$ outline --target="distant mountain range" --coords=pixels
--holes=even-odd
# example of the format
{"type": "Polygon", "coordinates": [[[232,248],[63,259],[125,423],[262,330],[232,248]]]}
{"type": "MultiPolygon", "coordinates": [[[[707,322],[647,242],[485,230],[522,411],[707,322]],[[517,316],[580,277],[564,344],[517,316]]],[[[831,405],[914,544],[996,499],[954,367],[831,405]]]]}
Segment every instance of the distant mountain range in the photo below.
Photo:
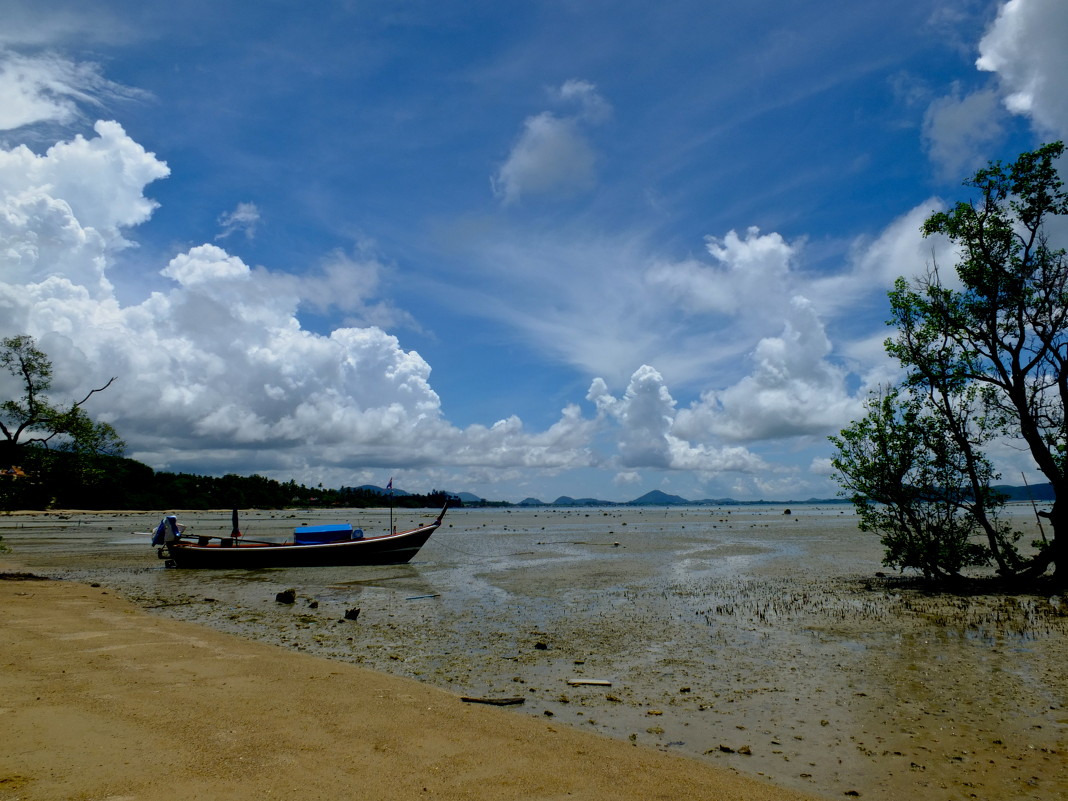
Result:
{"type": "Polygon", "coordinates": [[[693,500],[655,490],[632,500],[623,502],[606,501],[594,498],[574,498],[567,496],[561,496],[552,502],[547,503],[535,498],[527,498],[515,505],[528,507],[533,506],[574,507],[599,506],[705,506],[791,504],[816,504],[849,503],[841,498],[818,499],[812,498],[802,501],[769,501],[765,500],[745,501],[729,498],[693,500]]]}
{"type": "MultiPolygon", "coordinates": [[[[653,490],[635,499],[623,502],[607,501],[594,498],[576,498],[561,496],[551,502],[545,502],[536,498],[528,497],[516,504],[504,502],[490,502],[470,492],[448,493],[458,498],[466,505],[483,505],[533,507],[545,506],[558,507],[629,506],[700,506],[767,505],[840,504],[850,503],[846,498],[811,498],[804,500],[774,501],[765,500],[745,501],[729,498],[691,500],[657,490],[653,490]]],[[[995,485],[994,489],[1008,496],[1010,501],[1022,501],[1049,502],[1055,499],[1051,483],[1028,486],[995,485]]],[[[364,485],[358,488],[385,494],[388,490],[372,485],[364,485]]],[[[399,496],[411,494],[406,491],[394,488],[393,493],[399,496]]]]}

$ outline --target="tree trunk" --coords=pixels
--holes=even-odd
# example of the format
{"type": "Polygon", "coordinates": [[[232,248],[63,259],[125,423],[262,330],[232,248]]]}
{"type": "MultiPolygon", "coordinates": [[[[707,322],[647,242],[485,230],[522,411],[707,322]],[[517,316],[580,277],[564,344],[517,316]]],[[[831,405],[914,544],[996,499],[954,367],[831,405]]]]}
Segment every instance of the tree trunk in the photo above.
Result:
{"type": "Polygon", "coordinates": [[[1060,487],[1056,487],[1057,497],[1049,514],[1049,518],[1053,534],[1053,538],[1050,544],[1050,552],[1051,560],[1054,570],[1054,583],[1063,588],[1068,586],[1068,499],[1065,499],[1060,487]]]}

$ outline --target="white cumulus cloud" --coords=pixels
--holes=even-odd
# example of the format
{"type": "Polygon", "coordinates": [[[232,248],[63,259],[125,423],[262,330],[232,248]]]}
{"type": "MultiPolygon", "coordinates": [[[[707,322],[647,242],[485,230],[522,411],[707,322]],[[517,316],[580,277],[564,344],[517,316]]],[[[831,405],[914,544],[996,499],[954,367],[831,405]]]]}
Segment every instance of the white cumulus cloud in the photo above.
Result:
{"type": "Polygon", "coordinates": [[[340,327],[323,336],[304,329],[297,315],[301,305],[341,307],[358,315],[404,319],[404,314],[374,300],[379,263],[334,252],[306,278],[248,265],[216,244],[202,244],[178,253],[157,270],[170,284],[136,302],[120,303],[107,276],[115,250],[129,246],[130,229],[147,221],[157,205],[143,193],[148,184],[169,174],[167,166],[128,137],[116,122],[99,122],[94,136],[57,143],[40,157],[22,146],[0,151],[0,336],[30,333],[54,361],[58,393],[74,393],[117,376],[111,390],[93,398],[91,411],[119,428],[131,455],[158,468],[251,472],[339,486],[373,465],[569,468],[593,463],[589,442],[597,426],[571,404],[545,432],[527,432],[519,418],[459,430],[443,418],[439,397],[430,384],[431,365],[377,325],[340,327]]]}
{"type": "Polygon", "coordinates": [[[997,18],[980,42],[977,68],[996,73],[1005,96],[1005,104],[1010,111],[1029,116],[1040,129],[1055,136],[1065,136],[1068,131],[1068,95],[1065,91],[1065,77],[1068,73],[1068,5],[1062,0],[1009,0],[1000,8],[997,18]]]}
{"type": "Polygon", "coordinates": [[[758,228],[750,227],[743,238],[732,230],[722,237],[706,236],[706,250],[715,259],[714,266],[696,259],[679,262],[660,262],[649,269],[647,277],[653,287],[669,293],[675,302],[696,312],[712,312],[743,318],[751,308],[761,308],[767,313],[780,306],[788,295],[792,264],[797,251],[777,233],[762,234],[758,228]]]}
{"type": "Polygon", "coordinates": [[[846,370],[828,361],[832,348],[823,326],[809,301],[799,296],[792,300],[790,313],[779,336],[761,338],[752,355],[753,371],[737,383],[721,391],[708,392],[691,408],[679,413],[676,431],[690,438],[711,433],[730,441],[749,441],[802,435],[819,436],[838,429],[859,412],[859,405],[846,386],[846,370]]]}
{"type": "Polygon", "coordinates": [[[526,119],[523,128],[508,157],[491,180],[494,193],[505,205],[513,204],[528,196],[565,196],[588,190],[596,184],[596,154],[585,133],[585,127],[603,122],[611,113],[610,105],[598,94],[594,85],[588,82],[573,79],[567,81],[553,93],[559,101],[579,108],[575,112],[562,116],[550,111],[541,112],[526,119]]]}
{"type": "Polygon", "coordinates": [[[986,164],[989,145],[997,141],[1003,132],[1000,95],[994,89],[986,89],[963,95],[956,87],[952,93],[935,101],[928,107],[923,124],[923,136],[930,157],[946,177],[957,178],[971,173],[986,164]]]}
{"type": "Polygon", "coordinates": [[[599,378],[592,382],[587,396],[597,407],[600,414],[612,424],[612,434],[618,441],[617,463],[620,467],[694,471],[712,476],[725,472],[753,473],[768,467],[759,457],[743,447],[734,445],[725,446],[716,442],[712,432],[681,428],[677,422],[682,413],[676,411],[676,404],[659,372],[644,364],[633,375],[624,394],[617,398],[610,393],[604,381],[599,378]]]}
{"type": "Polygon", "coordinates": [[[127,244],[121,233],[122,229],[145,221],[157,205],[142,194],[143,186],[170,173],[167,166],[130,139],[116,122],[101,122],[96,125],[97,136],[88,140],[80,135],[68,142],[58,143],[39,156],[21,144],[9,150],[0,149],[0,255],[3,259],[3,277],[10,282],[37,282],[50,278],[65,278],[86,289],[96,298],[109,294],[111,286],[105,274],[109,251],[127,244]]]}

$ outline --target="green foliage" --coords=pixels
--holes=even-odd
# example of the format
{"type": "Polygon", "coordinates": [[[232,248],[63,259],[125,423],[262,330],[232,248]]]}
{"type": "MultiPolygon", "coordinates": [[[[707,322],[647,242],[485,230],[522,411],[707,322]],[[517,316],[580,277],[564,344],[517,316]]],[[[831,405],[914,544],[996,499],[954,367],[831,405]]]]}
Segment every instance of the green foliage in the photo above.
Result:
{"type": "Polygon", "coordinates": [[[1065,150],[1060,141],[1021,155],[1012,165],[993,163],[965,183],[980,193],[976,200],[930,216],[923,226],[924,235],[944,234],[958,247],[957,284],[944,282],[936,264],[918,281],[899,279],[889,297],[896,334],[885,346],[906,371],[903,383],[870,400],[865,417],[831,439],[839,450],[834,463],[861,516],[863,527],[882,535],[888,565],[919,569],[932,578],[956,575],[964,567],[992,561],[1003,576],[1036,576],[1053,564],[1068,572],[1068,509],[1054,501],[1051,519],[1056,538],[1027,560],[1015,548],[1019,535],[997,518],[1004,499],[990,489],[997,476],[986,452],[996,443],[1027,451],[1050,483],[1056,500],[1068,494],[1066,411],[1068,407],[1068,267],[1064,250],[1050,246],[1044,225],[1050,216],[1068,214],[1068,198],[1054,166],[1065,150]]]}
{"type": "Polygon", "coordinates": [[[47,355],[38,348],[32,337],[20,335],[0,340],[0,365],[15,378],[20,389],[18,396],[0,401],[0,468],[6,472],[0,478],[0,505],[4,508],[47,508],[59,493],[86,490],[99,484],[104,477],[99,466],[100,457],[121,454],[124,444],[111,424],[92,420],[83,407],[90,397],[111,385],[113,378],[102,387],[92,390],[82,398],[61,406],[48,397],[53,381],[53,366],[47,355]]]}
{"type": "Polygon", "coordinates": [[[921,397],[901,394],[903,390],[889,389],[867,401],[867,414],[831,439],[838,449],[833,463],[843,488],[848,491],[860,518],[860,529],[878,533],[885,548],[884,565],[901,569],[915,568],[929,578],[945,578],[957,575],[964,567],[987,564],[990,557],[989,549],[973,540],[979,529],[975,519],[964,511],[970,499],[970,484],[962,481],[961,455],[946,434],[944,421],[928,412],[921,397]]]}

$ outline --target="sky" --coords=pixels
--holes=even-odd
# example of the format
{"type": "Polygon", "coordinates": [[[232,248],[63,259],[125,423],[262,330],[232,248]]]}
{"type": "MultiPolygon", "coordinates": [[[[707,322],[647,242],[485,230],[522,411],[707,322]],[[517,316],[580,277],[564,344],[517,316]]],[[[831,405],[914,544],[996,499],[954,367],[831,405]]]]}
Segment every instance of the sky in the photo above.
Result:
{"type": "MultiPolygon", "coordinates": [[[[0,335],[30,334],[54,362],[56,400],[72,400],[116,377],[85,409],[118,429],[130,456],[162,471],[253,474],[329,487],[393,483],[411,493],[440,489],[508,501],[566,496],[625,501],[655,489],[692,499],[795,500],[836,496],[828,437],[859,416],[868,393],[899,375],[884,351],[892,281],[955,261],[950,243],[920,235],[925,217],[971,195],[961,183],[978,168],[1068,135],[1068,4],[1062,0],[801,2],[400,0],[126,2],[122,0],[0,0],[0,335]]],[[[1002,475],[1040,480],[1021,453],[1006,453],[1002,475]]]]}

